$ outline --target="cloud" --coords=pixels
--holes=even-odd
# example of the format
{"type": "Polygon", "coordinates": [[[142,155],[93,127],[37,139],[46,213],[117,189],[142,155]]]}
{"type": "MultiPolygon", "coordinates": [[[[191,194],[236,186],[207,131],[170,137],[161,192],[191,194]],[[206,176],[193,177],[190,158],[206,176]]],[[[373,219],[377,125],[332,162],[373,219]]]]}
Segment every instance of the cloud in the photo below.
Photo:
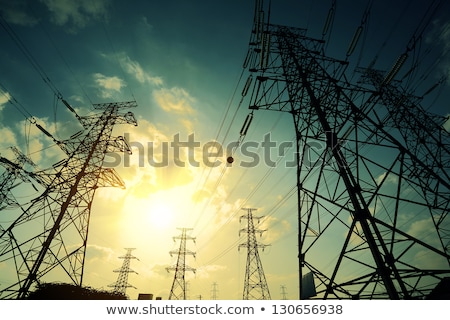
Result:
{"type": "Polygon", "coordinates": [[[177,113],[190,114],[194,113],[194,110],[191,104],[196,101],[187,91],[181,88],[177,87],[173,87],[169,89],[163,88],[153,91],[153,96],[157,103],[164,111],[177,113]]]}
{"type": "Polygon", "coordinates": [[[180,119],[179,121],[184,128],[186,128],[187,132],[194,132],[194,124],[191,120],[185,119],[180,119]]]}
{"type": "Polygon", "coordinates": [[[197,278],[202,279],[214,279],[214,278],[218,272],[225,271],[229,269],[225,266],[223,265],[212,264],[214,265],[206,265],[201,267],[197,269],[197,278]]]}
{"type": "Polygon", "coordinates": [[[398,182],[398,178],[395,176],[391,174],[392,175],[387,176],[388,173],[386,172],[384,172],[375,179],[375,180],[378,186],[379,185],[384,181],[387,182],[394,184],[395,184],[398,182]]]}
{"type": "Polygon", "coordinates": [[[87,247],[86,253],[86,257],[87,259],[103,261],[107,260],[108,261],[112,260],[112,257],[114,257],[114,253],[112,249],[110,248],[94,244],[88,244],[87,247]]]}
{"type": "Polygon", "coordinates": [[[6,127],[2,127],[1,129],[0,127],[0,135],[2,138],[0,144],[2,149],[12,146],[15,146],[17,143],[16,137],[14,133],[10,128],[6,127]]]}
{"type": "Polygon", "coordinates": [[[151,32],[153,30],[153,26],[149,23],[147,17],[143,16],[139,21],[139,28],[147,32],[151,32]]]}
{"type": "Polygon", "coordinates": [[[0,111],[2,111],[6,103],[7,104],[11,99],[11,95],[7,92],[3,92],[2,90],[2,95],[0,95],[0,111]]]}
{"type": "Polygon", "coordinates": [[[122,88],[126,86],[125,82],[123,80],[116,76],[108,77],[104,75],[99,73],[95,73],[93,76],[96,84],[101,87],[100,91],[103,98],[111,98],[114,92],[120,92],[122,88]]]}
{"type": "Polygon", "coordinates": [[[98,0],[94,1],[88,0],[80,0],[76,1],[66,0],[42,0],[51,14],[52,22],[60,26],[69,26],[69,32],[74,32],[86,26],[91,20],[100,18],[105,16],[107,12],[107,7],[109,3],[109,0],[98,0]]]}
{"type": "Polygon", "coordinates": [[[125,71],[130,74],[135,76],[136,80],[141,83],[148,83],[153,85],[157,85],[159,86],[163,84],[163,81],[161,77],[153,76],[149,73],[144,70],[139,63],[139,62],[132,60],[127,56],[126,55],[122,55],[121,59],[120,57],[121,62],[124,66],[125,71]]]}
{"type": "Polygon", "coordinates": [[[12,1],[4,0],[6,1],[1,0],[0,3],[1,12],[5,20],[12,24],[24,26],[33,26],[38,23],[38,19],[34,17],[29,13],[27,12],[28,10],[27,5],[29,4],[25,1],[12,1]]]}

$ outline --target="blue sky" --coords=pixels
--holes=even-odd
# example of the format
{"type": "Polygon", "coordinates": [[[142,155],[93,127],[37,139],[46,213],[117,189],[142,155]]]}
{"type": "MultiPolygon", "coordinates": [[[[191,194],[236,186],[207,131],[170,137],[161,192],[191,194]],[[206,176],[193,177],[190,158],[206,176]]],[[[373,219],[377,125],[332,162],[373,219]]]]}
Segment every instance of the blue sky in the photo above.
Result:
{"type": "MultiPolygon", "coordinates": [[[[39,66],[40,74],[4,29],[0,29],[0,81],[2,93],[0,97],[0,153],[8,155],[9,146],[16,145],[43,168],[59,158],[48,138],[25,121],[25,116],[7,101],[14,99],[55,136],[65,138],[79,130],[72,115],[60,101],[55,103],[54,92],[42,78],[42,72],[80,115],[92,113],[91,103],[137,100],[138,106],[134,111],[139,127],[117,126],[117,134],[127,134],[134,149],[130,167],[120,165],[116,168],[127,185],[127,190],[106,189],[98,191],[94,202],[85,270],[85,285],[106,289],[118,276],[112,271],[120,267],[126,246],[138,248],[132,253],[141,260],[132,262],[132,268],[140,275],[130,274],[129,282],[137,287],[127,292],[133,299],[139,291],[167,297],[174,276],[164,269],[174,263],[168,252],[178,246],[171,239],[179,233],[176,227],[190,227],[198,242],[189,244],[191,250],[197,252],[197,259],[188,259],[188,264],[198,270],[197,275],[189,275],[189,298],[209,297],[212,283],[218,283],[219,299],[239,299],[242,294],[246,254],[238,245],[246,241],[244,236],[239,238],[241,207],[258,207],[258,214],[270,214],[260,227],[267,230],[260,241],[272,245],[260,254],[273,298],[281,298],[280,286],[287,286],[288,298],[297,299],[296,202],[292,189],[295,184],[295,169],[278,167],[272,170],[263,164],[250,169],[234,168],[177,167],[172,162],[166,167],[139,166],[139,144],[147,151],[149,142],[160,152],[161,143],[173,140],[176,134],[185,142],[192,133],[202,144],[215,139],[225,144],[239,139],[239,131],[248,112],[242,109],[233,117],[243,83],[238,83],[252,27],[254,1],[144,1],[84,0],[75,2],[67,0],[17,1],[0,0],[0,12],[39,66]]],[[[361,65],[365,66],[379,54],[375,67],[387,70],[405,50],[428,7],[424,1],[383,1],[373,3],[364,44],[357,47],[351,61],[355,65],[361,53],[361,65]]],[[[440,53],[448,51],[450,41],[449,6],[445,4],[424,30],[420,44],[431,51],[422,61],[423,70],[432,65],[432,73],[416,87],[422,94],[443,76],[449,76],[450,58],[440,53]]],[[[271,19],[273,23],[308,28],[308,35],[319,39],[332,1],[302,1],[281,0],[272,2],[271,19]]],[[[337,1],[335,18],[326,53],[336,58],[345,59],[345,53],[356,29],[360,25],[367,1],[337,1]]],[[[258,114],[250,128],[247,140],[262,142],[265,133],[271,132],[276,140],[292,141],[294,134],[287,116],[258,114]]],[[[442,95],[429,97],[430,110],[441,115],[448,115],[448,81],[441,86],[442,95]]],[[[0,274],[0,284],[9,280],[0,274]]],[[[200,151],[194,155],[201,159],[200,151]]]]}

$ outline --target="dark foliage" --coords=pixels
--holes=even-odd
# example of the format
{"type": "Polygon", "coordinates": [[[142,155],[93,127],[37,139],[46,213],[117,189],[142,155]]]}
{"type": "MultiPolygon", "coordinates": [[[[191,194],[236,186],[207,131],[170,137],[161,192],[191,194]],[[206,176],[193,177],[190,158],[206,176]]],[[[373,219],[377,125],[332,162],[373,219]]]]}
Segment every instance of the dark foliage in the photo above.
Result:
{"type": "Polygon", "coordinates": [[[99,290],[88,287],[82,287],[71,284],[61,283],[45,283],[38,285],[35,291],[30,293],[27,299],[32,300],[127,300],[127,297],[124,295],[111,292],[104,290],[99,290]]]}

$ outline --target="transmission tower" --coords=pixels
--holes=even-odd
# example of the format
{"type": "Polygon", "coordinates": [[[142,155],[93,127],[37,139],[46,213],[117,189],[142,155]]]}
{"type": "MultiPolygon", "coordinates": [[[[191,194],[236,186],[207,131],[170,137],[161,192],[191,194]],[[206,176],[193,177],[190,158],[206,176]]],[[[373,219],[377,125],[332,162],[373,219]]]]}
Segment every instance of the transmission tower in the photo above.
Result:
{"type": "MultiPolygon", "coordinates": [[[[345,61],[325,55],[326,41],[309,37],[306,29],[271,24],[261,1],[256,1],[254,25],[244,67],[249,75],[244,89],[251,112],[263,109],[291,114],[296,137],[297,171],[299,294],[300,298],[398,299],[425,298],[438,283],[450,275],[450,137],[443,127],[446,118],[429,113],[421,105],[421,96],[415,95],[397,78],[408,57],[408,48],[388,71],[376,70],[373,64],[366,68],[349,68],[349,57],[355,49],[363,24],[357,31],[349,47],[345,61]],[[356,70],[357,80],[351,82],[351,70],[356,70]]],[[[324,30],[324,37],[332,17],[332,8],[324,30]]]]}
{"type": "Polygon", "coordinates": [[[25,298],[33,285],[50,279],[68,282],[82,286],[86,247],[88,238],[89,222],[94,194],[99,187],[111,186],[124,188],[124,183],[112,168],[102,167],[105,154],[109,152],[132,152],[123,137],[111,137],[115,124],[137,124],[132,112],[121,113],[120,110],[136,106],[136,102],[111,103],[93,104],[94,109],[100,112],[89,116],[78,116],[73,108],[66,101],[62,100],[68,109],[75,114],[83,129],[66,140],[57,140],[34,119],[29,120],[56,144],[64,152],[64,158],[47,169],[41,170],[29,169],[23,166],[28,161],[20,154],[16,153],[16,159],[12,161],[2,157],[0,162],[6,169],[0,180],[2,208],[6,205],[10,210],[1,210],[2,219],[0,231],[0,261],[4,275],[11,276],[11,282],[0,288],[0,298],[25,298]],[[38,195],[19,204],[12,193],[18,184],[22,184],[17,192],[34,190],[38,195]]]}
{"type": "Polygon", "coordinates": [[[287,296],[286,287],[285,285],[281,285],[280,287],[282,300],[287,300],[287,296]]]}
{"type": "Polygon", "coordinates": [[[243,300],[271,300],[269,289],[266,280],[259,254],[259,248],[263,249],[268,245],[264,245],[257,242],[256,237],[256,233],[262,234],[265,230],[256,229],[254,225],[254,220],[259,221],[262,217],[257,217],[253,216],[252,211],[257,210],[252,208],[241,208],[247,211],[247,214],[240,217],[240,220],[247,219],[247,227],[240,230],[240,233],[243,232],[247,233],[247,242],[239,245],[239,248],[243,247],[247,248],[246,272],[245,275],[243,295],[243,300]]]}
{"type": "Polygon", "coordinates": [[[126,248],[124,249],[128,251],[127,252],[125,256],[118,257],[121,259],[125,259],[120,269],[114,270],[114,272],[118,272],[119,274],[116,283],[108,286],[114,288],[113,291],[114,293],[126,295],[126,289],[130,287],[137,289],[133,286],[128,283],[128,277],[129,273],[137,273],[131,269],[130,268],[130,260],[133,259],[138,259],[130,253],[136,248],[126,248]]]}
{"type": "Polygon", "coordinates": [[[170,256],[177,255],[177,262],[175,266],[166,268],[167,271],[175,271],[174,278],[169,296],[169,300],[187,300],[186,292],[186,288],[185,271],[191,271],[195,273],[196,269],[190,267],[186,265],[186,255],[193,255],[195,259],[195,252],[190,251],[186,248],[186,244],[187,240],[193,240],[195,244],[195,238],[192,237],[186,234],[192,228],[179,228],[181,231],[181,235],[172,238],[175,242],[178,238],[180,241],[180,245],[178,250],[170,251],[170,256]]]}
{"type": "Polygon", "coordinates": [[[217,300],[218,298],[218,285],[215,281],[212,285],[211,294],[211,300],[217,300]]]}

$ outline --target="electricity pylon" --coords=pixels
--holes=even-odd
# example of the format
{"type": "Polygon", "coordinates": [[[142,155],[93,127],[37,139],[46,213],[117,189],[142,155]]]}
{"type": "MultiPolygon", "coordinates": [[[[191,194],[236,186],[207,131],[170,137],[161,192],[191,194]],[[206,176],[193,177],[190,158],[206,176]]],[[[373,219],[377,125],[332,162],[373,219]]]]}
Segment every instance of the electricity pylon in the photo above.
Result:
{"type": "MultiPolygon", "coordinates": [[[[29,183],[23,183],[19,191],[30,190],[30,185],[38,195],[22,203],[14,203],[8,210],[1,210],[0,247],[0,262],[3,276],[9,275],[11,281],[0,288],[0,298],[25,298],[33,285],[47,280],[52,281],[56,280],[82,285],[90,216],[94,194],[99,187],[111,186],[124,188],[124,184],[113,168],[103,168],[103,162],[106,152],[131,152],[127,142],[121,137],[112,137],[112,130],[116,124],[128,124],[137,125],[136,120],[131,112],[121,113],[120,110],[137,106],[136,102],[111,103],[93,104],[93,108],[101,113],[85,116],[78,116],[73,108],[66,101],[62,100],[68,109],[75,114],[83,129],[66,140],[57,140],[34,119],[29,120],[56,144],[64,152],[64,158],[46,169],[37,171],[25,168],[22,160],[8,161],[2,159],[1,163],[11,171],[18,172],[16,180],[29,183]]],[[[9,195],[12,191],[10,182],[14,177],[10,175],[3,176],[1,195],[8,195],[8,199],[15,199],[9,195]]]]}
{"type": "Polygon", "coordinates": [[[239,248],[243,247],[247,248],[246,272],[244,281],[243,300],[269,300],[271,299],[269,290],[263,268],[260,258],[258,249],[261,248],[263,249],[267,246],[256,241],[256,233],[262,234],[265,230],[255,229],[254,220],[259,221],[262,217],[257,217],[253,216],[252,211],[257,210],[252,208],[242,208],[243,210],[247,210],[247,214],[240,217],[240,220],[245,219],[247,220],[247,224],[246,228],[241,229],[239,233],[243,232],[247,233],[247,242],[239,245],[239,248]]]}
{"type": "Polygon", "coordinates": [[[180,241],[180,245],[178,250],[174,250],[170,251],[170,256],[177,255],[177,262],[175,266],[166,268],[167,271],[175,271],[174,278],[168,300],[186,300],[186,285],[185,272],[188,271],[196,272],[196,269],[189,267],[186,263],[186,255],[193,255],[195,259],[195,252],[190,251],[186,248],[186,244],[187,240],[193,240],[195,244],[195,238],[187,235],[187,231],[192,230],[191,228],[179,228],[181,231],[181,235],[172,238],[175,242],[178,238],[180,241]]]}
{"type": "Polygon", "coordinates": [[[218,298],[218,285],[215,281],[212,285],[211,294],[211,300],[217,300],[218,298]]]}
{"type": "Polygon", "coordinates": [[[287,296],[286,287],[285,285],[281,285],[280,287],[281,293],[281,299],[283,300],[287,300],[287,296]]]}
{"type": "MultiPolygon", "coordinates": [[[[450,136],[443,126],[447,118],[429,113],[421,104],[421,96],[409,91],[397,77],[408,58],[409,46],[388,71],[375,70],[373,64],[366,68],[354,68],[359,79],[352,82],[348,58],[354,50],[361,32],[359,27],[349,47],[346,59],[336,59],[325,54],[325,40],[308,37],[306,29],[271,24],[260,0],[256,1],[254,25],[244,68],[250,74],[243,91],[251,111],[264,110],[284,112],[292,116],[296,139],[298,226],[299,297],[303,299],[312,297],[348,299],[396,299],[425,298],[437,284],[450,274],[450,136]]],[[[329,25],[328,18],[324,36],[329,25]]]]}
{"type": "Polygon", "coordinates": [[[128,251],[127,252],[125,256],[118,257],[121,259],[124,259],[123,263],[120,269],[115,270],[113,271],[119,273],[116,283],[108,286],[110,287],[114,287],[113,292],[116,293],[125,295],[126,293],[126,289],[130,287],[135,289],[137,288],[128,283],[128,277],[129,273],[134,273],[138,274],[135,271],[130,268],[130,263],[131,259],[138,259],[130,253],[136,248],[126,248],[124,249],[128,251]]]}

